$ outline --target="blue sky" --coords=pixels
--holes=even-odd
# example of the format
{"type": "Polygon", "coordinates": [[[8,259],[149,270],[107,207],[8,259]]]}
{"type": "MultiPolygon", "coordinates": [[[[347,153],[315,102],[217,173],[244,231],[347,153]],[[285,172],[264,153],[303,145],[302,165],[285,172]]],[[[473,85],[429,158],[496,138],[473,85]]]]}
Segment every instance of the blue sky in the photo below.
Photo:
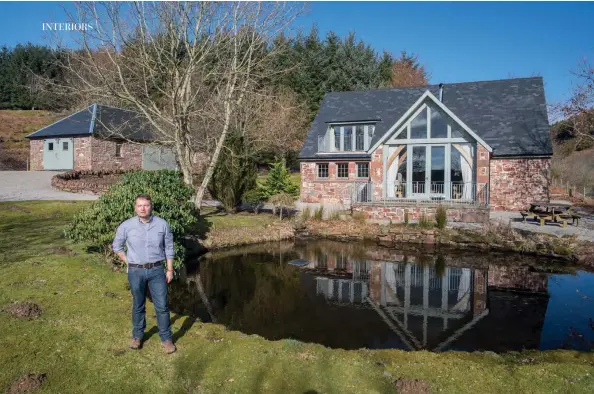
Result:
{"type": "MultiPolygon", "coordinates": [[[[322,35],[331,29],[342,37],[353,30],[359,38],[370,44],[378,51],[387,50],[397,56],[402,49],[418,54],[420,61],[430,73],[432,83],[484,80],[540,75],[544,78],[547,100],[551,104],[567,98],[576,81],[571,71],[576,69],[580,60],[584,57],[594,60],[594,3],[588,2],[561,3],[539,2],[507,2],[501,3],[469,2],[315,2],[308,5],[308,12],[296,22],[296,27],[308,31],[315,22],[322,35]]],[[[60,2],[2,2],[0,6],[0,45],[12,46],[24,42],[43,43],[42,22],[64,22],[63,7],[72,8],[71,4],[60,2]]]]}

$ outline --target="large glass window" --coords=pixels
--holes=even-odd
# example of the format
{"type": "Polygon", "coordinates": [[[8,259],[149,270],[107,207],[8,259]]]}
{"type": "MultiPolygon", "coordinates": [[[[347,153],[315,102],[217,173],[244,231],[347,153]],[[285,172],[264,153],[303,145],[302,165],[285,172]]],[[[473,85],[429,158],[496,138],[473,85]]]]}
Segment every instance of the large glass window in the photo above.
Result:
{"type": "Polygon", "coordinates": [[[431,138],[447,138],[447,123],[443,114],[436,108],[431,107],[430,111],[431,115],[431,138]]]}
{"type": "Polygon", "coordinates": [[[425,108],[411,121],[411,134],[410,139],[423,139],[427,138],[427,112],[425,108]]]}
{"type": "Polygon", "coordinates": [[[412,193],[425,193],[426,169],[426,146],[413,146],[412,169],[412,193]]]}
{"type": "Polygon", "coordinates": [[[444,193],[445,173],[445,146],[431,146],[431,193],[442,194],[444,193]]]}
{"type": "Polygon", "coordinates": [[[395,182],[395,197],[401,198],[406,197],[407,171],[407,147],[405,144],[400,151],[396,160],[397,170],[395,182]]]}

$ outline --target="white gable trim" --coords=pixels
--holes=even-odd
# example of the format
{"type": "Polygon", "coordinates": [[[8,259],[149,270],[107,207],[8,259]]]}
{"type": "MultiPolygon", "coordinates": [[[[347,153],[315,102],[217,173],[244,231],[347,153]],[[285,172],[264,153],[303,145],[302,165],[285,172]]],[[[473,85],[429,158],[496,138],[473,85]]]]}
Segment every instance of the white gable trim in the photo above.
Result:
{"type": "Polygon", "coordinates": [[[486,148],[490,152],[492,152],[492,148],[481,138],[440,101],[428,90],[405,112],[405,113],[368,151],[368,153],[372,153],[374,151],[390,137],[395,130],[399,130],[414,112],[418,111],[419,107],[422,106],[423,102],[428,98],[438,107],[442,110],[464,129],[469,134],[478,142],[486,148]]]}

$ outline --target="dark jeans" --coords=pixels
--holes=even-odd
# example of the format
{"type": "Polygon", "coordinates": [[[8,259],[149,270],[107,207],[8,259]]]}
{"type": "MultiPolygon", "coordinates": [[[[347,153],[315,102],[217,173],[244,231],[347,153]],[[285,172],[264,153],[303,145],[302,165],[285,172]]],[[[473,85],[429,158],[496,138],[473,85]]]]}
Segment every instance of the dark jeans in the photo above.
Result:
{"type": "Polygon", "coordinates": [[[161,341],[165,341],[172,340],[172,334],[170,322],[170,316],[167,301],[167,286],[165,273],[162,266],[159,266],[149,269],[129,267],[128,272],[128,278],[133,298],[132,318],[133,328],[132,334],[133,338],[142,339],[146,328],[145,311],[146,290],[148,285],[152,299],[155,308],[161,341]]]}

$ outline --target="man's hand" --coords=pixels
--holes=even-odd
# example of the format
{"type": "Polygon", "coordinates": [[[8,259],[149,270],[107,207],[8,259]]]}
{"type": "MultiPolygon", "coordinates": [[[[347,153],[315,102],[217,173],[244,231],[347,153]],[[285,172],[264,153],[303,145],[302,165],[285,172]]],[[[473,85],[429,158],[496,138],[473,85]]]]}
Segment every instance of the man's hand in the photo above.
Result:
{"type": "Polygon", "coordinates": [[[173,271],[167,271],[166,274],[166,281],[168,285],[173,279],[173,271]]]}

